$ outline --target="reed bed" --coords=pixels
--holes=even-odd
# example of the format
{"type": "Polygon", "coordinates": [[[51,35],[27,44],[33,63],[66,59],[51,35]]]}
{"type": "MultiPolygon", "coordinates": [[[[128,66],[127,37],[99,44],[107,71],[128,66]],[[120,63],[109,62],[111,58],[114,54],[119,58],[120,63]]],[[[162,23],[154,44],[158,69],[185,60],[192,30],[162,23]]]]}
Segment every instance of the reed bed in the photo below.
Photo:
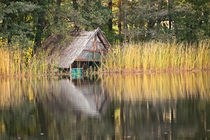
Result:
{"type": "Polygon", "coordinates": [[[55,72],[54,65],[49,65],[49,61],[47,54],[43,52],[39,53],[39,55],[34,55],[32,58],[32,50],[28,49],[29,50],[16,49],[8,47],[0,47],[0,74],[1,76],[5,76],[24,75],[46,75],[51,74],[52,76],[55,72]]]}
{"type": "MultiPolygon", "coordinates": [[[[134,44],[130,44],[123,47],[119,45],[113,46],[102,63],[99,69],[98,73],[107,72],[119,72],[117,73],[126,72],[152,72],[175,71],[180,71],[203,70],[208,70],[210,67],[210,41],[203,41],[197,44],[188,45],[184,44],[155,42],[134,44]]],[[[32,49],[17,49],[21,47],[10,47],[0,42],[0,76],[15,75],[54,75],[58,71],[55,67],[57,62],[52,62],[49,66],[49,59],[47,51],[37,54],[32,57],[32,49]]]]}
{"type": "Polygon", "coordinates": [[[123,47],[119,45],[116,45],[110,50],[102,64],[100,70],[102,72],[146,72],[150,71],[150,72],[173,71],[178,71],[201,70],[205,70],[210,68],[210,41],[203,41],[197,44],[189,44],[187,45],[183,43],[178,44],[176,43],[169,43],[155,42],[135,44],[130,44],[123,47]]]}

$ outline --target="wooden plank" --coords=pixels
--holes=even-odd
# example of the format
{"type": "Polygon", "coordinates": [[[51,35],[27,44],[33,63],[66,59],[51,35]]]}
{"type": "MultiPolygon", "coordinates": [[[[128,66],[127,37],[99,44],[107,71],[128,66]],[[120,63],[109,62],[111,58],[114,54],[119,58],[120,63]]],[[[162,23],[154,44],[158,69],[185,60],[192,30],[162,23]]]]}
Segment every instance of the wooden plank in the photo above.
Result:
{"type": "Polygon", "coordinates": [[[100,30],[97,34],[97,35],[99,39],[107,50],[108,49],[110,48],[110,44],[109,43],[105,37],[100,30]]]}
{"type": "MultiPolygon", "coordinates": [[[[96,41],[96,44],[102,44],[103,46],[103,43],[101,42],[96,41]]],[[[94,43],[94,41],[90,41],[90,43],[94,43]]]]}
{"type": "Polygon", "coordinates": [[[95,59],[95,55],[96,45],[97,36],[95,34],[94,41],[94,47],[93,51],[94,49],[93,54],[93,59],[95,59]]]}
{"type": "Polygon", "coordinates": [[[80,61],[93,62],[100,62],[100,60],[95,60],[83,59],[75,59],[75,61],[80,61]]]}
{"type": "Polygon", "coordinates": [[[89,50],[85,49],[82,51],[89,52],[103,52],[108,51],[104,49],[102,50],[89,50]]]}

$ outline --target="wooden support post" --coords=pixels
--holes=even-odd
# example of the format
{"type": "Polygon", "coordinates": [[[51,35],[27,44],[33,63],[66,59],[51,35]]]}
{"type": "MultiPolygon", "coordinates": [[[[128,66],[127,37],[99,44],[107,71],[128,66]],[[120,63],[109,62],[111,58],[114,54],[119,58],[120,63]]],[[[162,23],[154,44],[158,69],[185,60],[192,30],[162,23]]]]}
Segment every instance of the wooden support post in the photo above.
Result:
{"type": "Polygon", "coordinates": [[[100,63],[102,63],[103,53],[103,51],[100,51],[100,63]]]}
{"type": "Polygon", "coordinates": [[[96,44],[97,36],[98,35],[95,35],[94,42],[94,47],[93,51],[94,49],[93,54],[93,59],[95,59],[96,44]]]}
{"type": "Polygon", "coordinates": [[[70,67],[70,79],[72,79],[72,75],[71,71],[72,73],[72,68],[71,63],[69,69],[70,67]]]}

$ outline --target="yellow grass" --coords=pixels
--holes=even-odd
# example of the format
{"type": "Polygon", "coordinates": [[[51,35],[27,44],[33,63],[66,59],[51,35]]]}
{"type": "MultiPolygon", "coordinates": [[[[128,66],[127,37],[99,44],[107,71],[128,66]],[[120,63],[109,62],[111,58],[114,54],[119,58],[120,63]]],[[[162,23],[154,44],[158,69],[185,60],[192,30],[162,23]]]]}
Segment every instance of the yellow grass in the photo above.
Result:
{"type": "Polygon", "coordinates": [[[204,41],[197,44],[190,45],[171,43],[167,43],[155,42],[136,44],[131,44],[123,47],[119,45],[115,45],[109,52],[106,58],[101,66],[101,71],[106,72],[129,72],[150,71],[157,72],[162,71],[193,70],[202,70],[210,68],[210,41],[204,41]]]}
{"type": "Polygon", "coordinates": [[[11,48],[7,46],[0,46],[0,75],[11,75],[42,75],[53,74],[54,72],[53,65],[48,65],[48,58],[46,53],[39,53],[38,57],[37,55],[36,55],[32,57],[32,49],[28,49],[26,50],[11,48]]]}
{"type": "MultiPolygon", "coordinates": [[[[151,71],[151,72],[174,71],[178,71],[199,70],[210,69],[210,41],[204,41],[196,45],[190,45],[171,43],[152,42],[148,43],[131,44],[123,47],[119,45],[114,45],[107,55],[102,64],[98,72],[146,72],[151,71]]],[[[32,59],[32,49],[17,49],[15,49],[19,47],[10,47],[0,41],[0,75],[42,75],[53,74],[55,73],[54,64],[49,65],[49,60],[46,52],[41,53],[40,52],[38,56],[34,55],[32,59]]]]}

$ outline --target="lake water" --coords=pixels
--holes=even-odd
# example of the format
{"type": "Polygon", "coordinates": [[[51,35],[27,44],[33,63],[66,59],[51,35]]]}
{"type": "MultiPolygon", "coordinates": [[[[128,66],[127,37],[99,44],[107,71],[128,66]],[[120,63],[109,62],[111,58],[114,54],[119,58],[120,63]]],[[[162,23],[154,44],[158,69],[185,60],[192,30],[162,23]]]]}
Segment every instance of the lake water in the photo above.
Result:
{"type": "Polygon", "coordinates": [[[93,78],[76,80],[70,80],[66,78],[0,78],[0,140],[8,139],[41,140],[113,140],[132,139],[137,140],[142,139],[150,140],[167,139],[171,140],[178,139],[210,139],[210,73],[204,72],[200,73],[154,74],[126,75],[106,75],[93,78]]]}

